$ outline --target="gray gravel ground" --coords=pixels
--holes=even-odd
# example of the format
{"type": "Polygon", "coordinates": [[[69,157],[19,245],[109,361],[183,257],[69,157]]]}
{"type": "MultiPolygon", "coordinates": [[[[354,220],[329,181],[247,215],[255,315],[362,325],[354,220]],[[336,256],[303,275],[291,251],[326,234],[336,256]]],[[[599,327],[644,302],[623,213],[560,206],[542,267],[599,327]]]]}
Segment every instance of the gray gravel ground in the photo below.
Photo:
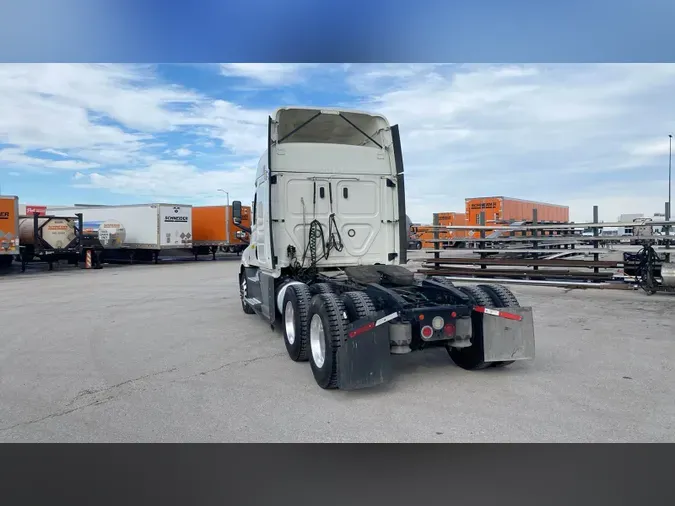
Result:
{"type": "Polygon", "coordinates": [[[217,261],[186,262],[169,265],[109,266],[96,272],[65,268],[53,271],[0,276],[2,317],[0,336],[0,442],[158,442],[214,441],[229,442],[448,442],[452,441],[539,442],[576,442],[675,441],[675,296],[596,290],[574,291],[545,287],[513,287],[522,304],[534,305],[537,345],[537,360],[500,370],[466,372],[453,365],[444,349],[394,357],[396,376],[391,384],[360,392],[322,391],[314,382],[308,364],[295,364],[287,358],[282,339],[257,317],[242,314],[236,284],[238,257],[217,261]]]}

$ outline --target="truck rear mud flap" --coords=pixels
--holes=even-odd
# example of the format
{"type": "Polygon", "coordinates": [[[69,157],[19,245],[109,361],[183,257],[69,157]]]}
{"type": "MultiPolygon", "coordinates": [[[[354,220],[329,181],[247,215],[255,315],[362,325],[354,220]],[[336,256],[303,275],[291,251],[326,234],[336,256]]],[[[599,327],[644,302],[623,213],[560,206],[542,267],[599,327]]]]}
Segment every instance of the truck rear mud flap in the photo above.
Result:
{"type": "Polygon", "coordinates": [[[484,362],[495,362],[525,360],[533,360],[535,356],[535,349],[533,315],[531,307],[520,307],[498,308],[491,309],[476,307],[477,312],[482,313],[484,358],[484,362]]]}
{"type": "Polygon", "coordinates": [[[389,332],[386,312],[380,312],[374,318],[365,318],[354,322],[347,327],[346,335],[338,351],[338,389],[343,390],[355,390],[375,386],[390,381],[392,373],[389,332]]]}

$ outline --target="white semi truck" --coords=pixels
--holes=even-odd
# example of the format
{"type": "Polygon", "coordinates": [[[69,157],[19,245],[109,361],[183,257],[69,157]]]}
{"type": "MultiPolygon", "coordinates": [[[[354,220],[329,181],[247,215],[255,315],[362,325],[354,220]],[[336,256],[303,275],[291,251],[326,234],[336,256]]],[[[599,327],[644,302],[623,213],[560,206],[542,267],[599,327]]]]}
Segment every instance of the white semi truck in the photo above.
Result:
{"type": "MultiPolygon", "coordinates": [[[[268,121],[268,147],[257,166],[250,244],[242,255],[239,281],[242,310],[248,314],[258,313],[272,325],[281,322],[287,354],[294,361],[309,361],[316,383],[323,388],[357,389],[377,385],[390,379],[392,355],[439,346],[446,348],[455,363],[469,371],[534,359],[534,333],[531,307],[521,307],[511,291],[499,285],[456,286],[442,278],[417,279],[406,267],[408,236],[405,207],[404,173],[398,126],[391,126],[384,116],[338,109],[280,108],[268,121]]],[[[233,218],[238,223],[242,202],[234,201],[233,218]]]]}

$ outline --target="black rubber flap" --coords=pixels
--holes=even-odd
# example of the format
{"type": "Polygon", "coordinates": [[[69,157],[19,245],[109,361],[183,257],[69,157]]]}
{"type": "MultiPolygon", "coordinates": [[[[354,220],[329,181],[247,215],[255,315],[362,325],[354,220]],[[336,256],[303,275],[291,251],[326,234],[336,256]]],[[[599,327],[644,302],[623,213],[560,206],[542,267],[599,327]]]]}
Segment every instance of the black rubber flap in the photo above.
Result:
{"type": "MultiPolygon", "coordinates": [[[[338,352],[338,385],[341,390],[353,390],[371,387],[391,380],[392,372],[388,324],[382,324],[350,338],[348,333],[373,321],[372,319],[362,319],[349,325],[346,338],[343,342],[338,352]]],[[[376,318],[381,318],[386,313],[380,312],[376,318]]]]}

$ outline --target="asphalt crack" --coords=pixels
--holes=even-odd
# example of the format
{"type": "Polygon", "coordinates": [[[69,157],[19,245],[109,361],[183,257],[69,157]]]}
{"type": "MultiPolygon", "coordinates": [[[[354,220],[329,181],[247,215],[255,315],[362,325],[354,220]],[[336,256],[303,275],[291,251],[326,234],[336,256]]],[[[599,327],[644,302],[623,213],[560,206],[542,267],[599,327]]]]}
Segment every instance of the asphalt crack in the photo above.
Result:
{"type": "Polygon", "coordinates": [[[179,379],[173,380],[173,382],[177,382],[196,377],[203,376],[220,371],[227,368],[240,365],[244,367],[252,363],[259,361],[277,357],[285,355],[284,351],[272,354],[248,359],[234,361],[226,363],[214,368],[205,370],[179,379]]]}
{"type": "Polygon", "coordinates": [[[84,404],[67,409],[62,410],[37,418],[17,423],[7,427],[0,428],[0,432],[5,432],[17,428],[35,424],[51,419],[56,418],[90,407],[104,404],[116,399],[119,396],[114,394],[105,396],[100,395],[130,384],[164,374],[176,371],[176,366],[168,369],[126,380],[108,387],[96,390],[85,389],[65,405],[70,407],[79,400],[83,399],[90,396],[97,396],[99,397],[84,404]]]}
{"type": "MultiPolygon", "coordinates": [[[[82,391],[66,404],[66,408],[83,399],[94,396],[99,397],[87,403],[65,409],[37,418],[17,423],[6,427],[0,428],[0,433],[14,429],[31,425],[70,414],[74,412],[82,410],[88,407],[102,405],[118,398],[118,395],[113,394],[106,396],[101,395],[131,384],[161,375],[177,371],[177,367],[173,367],[168,369],[126,380],[111,386],[96,390],[88,389],[82,391]]],[[[258,361],[283,356],[285,352],[280,352],[269,355],[261,356],[249,359],[233,361],[226,363],[214,368],[205,370],[183,378],[171,381],[175,382],[199,376],[203,376],[223,370],[233,366],[245,366],[258,361]]]]}
{"type": "Polygon", "coordinates": [[[78,400],[85,397],[99,394],[122,387],[123,386],[157,376],[173,372],[177,370],[176,366],[171,368],[153,373],[151,373],[124,381],[111,386],[96,390],[87,389],[82,391],[67,404],[67,406],[74,404],[78,400]]]}

